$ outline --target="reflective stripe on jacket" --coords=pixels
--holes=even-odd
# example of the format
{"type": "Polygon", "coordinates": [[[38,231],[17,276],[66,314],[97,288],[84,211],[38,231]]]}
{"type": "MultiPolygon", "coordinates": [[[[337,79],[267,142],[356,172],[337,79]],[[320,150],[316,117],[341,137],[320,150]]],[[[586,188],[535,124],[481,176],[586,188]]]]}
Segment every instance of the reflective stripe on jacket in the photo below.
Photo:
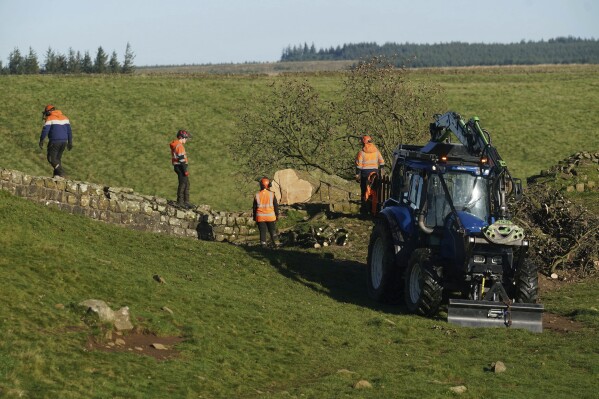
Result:
{"type": "Polygon", "coordinates": [[[45,118],[45,122],[41,133],[39,141],[42,141],[48,136],[49,141],[67,141],[72,142],[72,133],[69,119],[59,110],[51,111],[51,114],[45,118]]]}
{"type": "Polygon", "coordinates": [[[374,144],[368,142],[358,153],[356,157],[356,165],[357,169],[366,170],[377,169],[381,166],[385,164],[383,157],[374,144]]]}
{"type": "Polygon", "coordinates": [[[269,222],[276,221],[277,217],[275,211],[275,197],[274,192],[264,189],[256,194],[255,199],[255,222],[269,222]]]}
{"type": "Polygon", "coordinates": [[[171,160],[173,165],[186,164],[188,163],[188,161],[185,149],[182,143],[178,139],[174,139],[170,144],[171,154],[172,158],[171,160]]]}

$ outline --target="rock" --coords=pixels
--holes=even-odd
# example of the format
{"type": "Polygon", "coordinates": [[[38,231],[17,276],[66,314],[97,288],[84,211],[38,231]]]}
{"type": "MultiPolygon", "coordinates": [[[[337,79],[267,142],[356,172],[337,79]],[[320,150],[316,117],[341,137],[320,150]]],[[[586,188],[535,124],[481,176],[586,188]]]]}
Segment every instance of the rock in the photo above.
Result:
{"type": "Polygon", "coordinates": [[[372,385],[366,380],[360,380],[354,384],[354,388],[357,389],[368,389],[372,388],[372,385]]]}
{"type": "Polygon", "coordinates": [[[126,342],[121,338],[119,338],[115,340],[115,344],[118,346],[125,346],[126,342]]]}
{"type": "Polygon", "coordinates": [[[114,312],[104,301],[100,300],[91,299],[89,300],[85,300],[78,305],[86,307],[88,312],[93,312],[97,314],[101,322],[113,322],[115,318],[114,312]]]}
{"type": "Polygon", "coordinates": [[[557,273],[552,273],[551,276],[552,279],[558,279],[558,277],[557,273]]]}
{"type": "Polygon", "coordinates": [[[162,277],[157,274],[155,274],[154,276],[153,274],[153,279],[161,284],[164,284],[166,282],[162,277]]]}
{"type": "Polygon", "coordinates": [[[500,361],[498,361],[491,364],[491,370],[496,373],[502,373],[506,371],[507,369],[504,363],[500,361]]]}
{"type": "Polygon", "coordinates": [[[150,345],[150,346],[158,350],[166,350],[169,348],[164,345],[159,343],[154,343],[150,345]]]}
{"type": "Polygon", "coordinates": [[[164,306],[160,309],[167,312],[172,315],[175,313],[169,308],[165,306],[164,306]]]}
{"type": "Polygon", "coordinates": [[[278,170],[274,175],[272,187],[279,203],[288,205],[307,202],[311,199],[314,189],[312,185],[307,181],[299,178],[299,177],[295,170],[291,169],[278,170]]]}
{"type": "Polygon", "coordinates": [[[454,393],[458,394],[462,394],[466,392],[467,390],[467,388],[465,386],[461,385],[459,386],[450,387],[449,390],[453,392],[454,393]]]}
{"type": "Polygon", "coordinates": [[[126,306],[114,313],[114,325],[116,329],[120,331],[125,330],[130,330],[134,328],[130,320],[129,310],[130,309],[126,306]]]}

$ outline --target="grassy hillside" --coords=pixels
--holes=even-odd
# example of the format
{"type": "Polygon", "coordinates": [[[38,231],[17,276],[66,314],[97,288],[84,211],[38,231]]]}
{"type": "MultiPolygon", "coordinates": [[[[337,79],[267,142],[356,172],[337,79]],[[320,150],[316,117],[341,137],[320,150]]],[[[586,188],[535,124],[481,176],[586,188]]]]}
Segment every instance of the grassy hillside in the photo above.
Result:
{"type": "MultiPolygon", "coordinates": [[[[132,187],[138,192],[172,198],[176,189],[176,176],[171,169],[168,144],[177,130],[183,128],[195,133],[195,139],[187,145],[191,164],[191,200],[196,203],[206,203],[218,209],[236,210],[249,208],[250,198],[244,191],[255,187],[247,181],[255,177],[240,176],[230,154],[230,144],[238,132],[236,128],[239,113],[256,103],[256,97],[268,90],[268,83],[278,76],[256,75],[221,76],[190,74],[140,74],[132,76],[1,76],[0,138],[4,148],[0,155],[0,167],[18,169],[31,174],[49,175],[51,170],[37,144],[41,127],[41,111],[46,103],[56,104],[71,120],[75,137],[73,151],[64,155],[65,168],[72,178],[113,185],[132,187]]],[[[466,116],[480,116],[482,126],[489,130],[502,155],[516,176],[525,177],[534,174],[576,151],[599,148],[599,114],[595,109],[599,101],[599,84],[596,78],[599,66],[587,66],[436,69],[411,71],[412,79],[429,79],[439,82],[445,90],[450,108],[466,116]]],[[[302,74],[327,96],[334,97],[341,78],[340,73],[302,74]]]]}
{"type": "MultiPolygon", "coordinates": [[[[542,293],[547,310],[574,317],[578,331],[567,333],[548,330],[539,335],[517,330],[459,328],[438,320],[403,314],[401,309],[381,307],[367,299],[363,264],[342,258],[342,252],[301,252],[285,250],[271,252],[132,231],[52,210],[0,192],[0,337],[0,396],[8,398],[289,398],[332,398],[349,397],[378,398],[451,397],[450,386],[465,385],[468,390],[461,398],[493,398],[570,397],[574,389],[578,398],[595,398],[599,383],[595,377],[599,372],[597,333],[599,322],[597,296],[588,294],[599,289],[595,281],[542,293]],[[138,333],[143,332],[148,339],[171,336],[184,338],[170,359],[160,361],[136,349],[118,351],[117,336],[107,336],[104,328],[89,321],[75,304],[90,298],[106,300],[113,309],[128,306],[138,333]],[[491,362],[501,360],[508,370],[500,375],[488,371],[491,362]],[[373,387],[358,392],[353,385],[366,379],[373,387]],[[151,277],[158,273],[166,283],[160,284],[151,277]],[[173,311],[172,315],[162,309],[165,305],[173,311]]],[[[126,342],[135,334],[121,336],[126,342]]]]}

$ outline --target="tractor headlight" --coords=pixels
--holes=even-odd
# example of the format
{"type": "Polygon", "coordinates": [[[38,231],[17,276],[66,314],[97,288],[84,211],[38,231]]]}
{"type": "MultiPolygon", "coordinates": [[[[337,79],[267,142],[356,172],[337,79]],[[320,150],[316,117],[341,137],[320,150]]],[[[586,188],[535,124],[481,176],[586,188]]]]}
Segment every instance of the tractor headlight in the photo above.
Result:
{"type": "Polygon", "coordinates": [[[502,263],[502,257],[500,256],[495,256],[494,258],[493,256],[491,260],[493,264],[497,265],[501,265],[502,263]]]}
{"type": "Polygon", "coordinates": [[[485,257],[482,255],[474,255],[473,258],[473,262],[476,263],[485,263],[485,257]]]}

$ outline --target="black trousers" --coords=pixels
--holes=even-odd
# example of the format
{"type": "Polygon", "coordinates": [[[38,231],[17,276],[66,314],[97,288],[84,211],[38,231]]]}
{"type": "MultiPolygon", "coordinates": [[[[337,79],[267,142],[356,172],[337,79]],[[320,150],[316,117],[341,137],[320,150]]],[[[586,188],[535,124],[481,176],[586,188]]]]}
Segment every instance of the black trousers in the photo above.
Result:
{"type": "Polygon", "coordinates": [[[49,141],[47,149],[47,159],[54,169],[53,176],[64,176],[64,170],[62,167],[62,156],[67,145],[67,142],[63,142],[49,141]]]}
{"type": "Polygon", "coordinates": [[[367,214],[371,212],[371,207],[369,203],[365,199],[366,191],[368,184],[368,179],[369,175],[373,172],[378,172],[378,169],[372,169],[368,170],[362,170],[360,176],[361,199],[360,214],[367,214]]]}
{"type": "Polygon", "coordinates": [[[260,239],[261,243],[266,243],[267,230],[274,245],[276,242],[277,235],[276,234],[276,223],[277,222],[274,221],[270,222],[257,222],[260,234],[260,239]]]}
{"type": "Polygon", "coordinates": [[[368,177],[372,172],[376,172],[379,170],[375,169],[369,169],[367,170],[362,170],[360,174],[360,180],[361,198],[362,202],[364,201],[366,190],[367,185],[368,187],[368,177]]]}
{"type": "Polygon", "coordinates": [[[185,176],[185,165],[175,165],[174,170],[177,174],[178,178],[177,201],[177,203],[181,204],[189,202],[189,180],[188,176],[185,176]]]}

